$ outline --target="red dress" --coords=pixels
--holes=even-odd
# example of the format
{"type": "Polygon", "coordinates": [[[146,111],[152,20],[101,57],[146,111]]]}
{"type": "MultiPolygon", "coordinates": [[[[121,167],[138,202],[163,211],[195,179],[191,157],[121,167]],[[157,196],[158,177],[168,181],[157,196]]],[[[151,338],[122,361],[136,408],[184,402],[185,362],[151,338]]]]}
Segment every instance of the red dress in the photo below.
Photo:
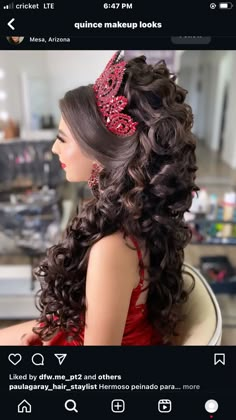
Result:
{"type": "MultiPolygon", "coordinates": [[[[131,237],[132,240],[137,250],[139,261],[141,262],[140,277],[140,281],[137,287],[133,289],[132,293],[125,327],[121,345],[138,346],[159,345],[163,344],[161,335],[158,331],[154,329],[150,323],[147,318],[147,308],[146,303],[142,304],[136,305],[136,303],[142,291],[146,290],[148,286],[142,290],[144,279],[144,269],[141,251],[136,240],[131,237]]],[[[52,338],[48,344],[50,345],[67,346],[74,346],[83,345],[84,339],[84,330],[80,334],[80,340],[67,341],[64,332],[60,332],[56,334],[56,336],[52,338]]]]}

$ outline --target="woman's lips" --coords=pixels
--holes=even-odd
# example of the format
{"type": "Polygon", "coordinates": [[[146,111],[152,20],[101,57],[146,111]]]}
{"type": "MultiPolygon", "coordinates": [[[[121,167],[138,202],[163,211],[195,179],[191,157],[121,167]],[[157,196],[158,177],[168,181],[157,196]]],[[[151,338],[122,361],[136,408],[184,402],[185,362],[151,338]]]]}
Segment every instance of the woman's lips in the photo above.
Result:
{"type": "Polygon", "coordinates": [[[65,164],[61,162],[61,166],[63,170],[64,168],[65,170],[66,166],[65,164]]]}

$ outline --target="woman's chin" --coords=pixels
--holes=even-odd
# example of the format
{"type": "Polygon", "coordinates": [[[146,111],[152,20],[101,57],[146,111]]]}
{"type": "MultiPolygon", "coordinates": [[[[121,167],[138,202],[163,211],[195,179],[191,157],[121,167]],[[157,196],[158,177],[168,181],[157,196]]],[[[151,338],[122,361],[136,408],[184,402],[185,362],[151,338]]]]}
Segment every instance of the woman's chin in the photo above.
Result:
{"type": "Polygon", "coordinates": [[[77,177],[72,175],[67,172],[66,173],[66,180],[69,182],[84,182],[84,180],[77,176],[77,177]]]}
{"type": "Polygon", "coordinates": [[[65,175],[66,179],[68,182],[72,182],[71,176],[66,172],[65,175]]]}
{"type": "Polygon", "coordinates": [[[66,180],[69,182],[77,182],[75,180],[67,176],[66,175],[66,180]]]}

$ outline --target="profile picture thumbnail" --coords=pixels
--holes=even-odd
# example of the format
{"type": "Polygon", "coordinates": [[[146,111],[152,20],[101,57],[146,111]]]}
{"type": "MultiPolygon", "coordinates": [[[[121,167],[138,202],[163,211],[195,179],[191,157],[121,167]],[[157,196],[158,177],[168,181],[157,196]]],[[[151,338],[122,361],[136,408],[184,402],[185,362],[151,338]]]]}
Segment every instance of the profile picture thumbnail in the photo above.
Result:
{"type": "Polygon", "coordinates": [[[21,43],[24,39],[24,37],[22,36],[8,36],[7,39],[8,42],[13,45],[17,45],[21,43]]]}

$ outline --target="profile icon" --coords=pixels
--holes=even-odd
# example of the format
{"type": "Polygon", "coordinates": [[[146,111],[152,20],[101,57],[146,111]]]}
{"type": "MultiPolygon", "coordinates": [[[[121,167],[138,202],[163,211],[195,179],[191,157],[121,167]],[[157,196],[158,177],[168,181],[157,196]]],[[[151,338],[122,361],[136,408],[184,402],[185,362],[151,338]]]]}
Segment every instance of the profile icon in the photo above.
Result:
{"type": "Polygon", "coordinates": [[[8,38],[7,36],[7,41],[11,44],[13,45],[17,45],[21,43],[24,39],[24,37],[22,36],[9,36],[8,38]]]}

